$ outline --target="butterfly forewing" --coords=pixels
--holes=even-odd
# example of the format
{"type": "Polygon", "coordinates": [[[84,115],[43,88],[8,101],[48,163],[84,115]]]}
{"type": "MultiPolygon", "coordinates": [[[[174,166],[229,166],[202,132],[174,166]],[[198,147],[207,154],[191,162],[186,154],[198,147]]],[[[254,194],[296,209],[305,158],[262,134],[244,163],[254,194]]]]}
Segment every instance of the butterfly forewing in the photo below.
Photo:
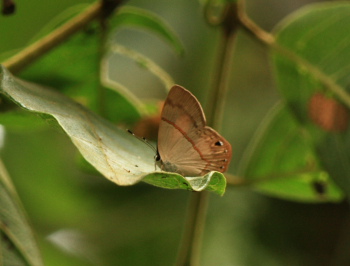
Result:
{"type": "Polygon", "coordinates": [[[166,171],[176,172],[186,176],[195,176],[202,175],[210,171],[218,171],[222,172],[226,171],[231,157],[231,145],[221,136],[214,130],[206,125],[205,117],[202,108],[196,98],[187,90],[180,86],[174,85],[171,89],[164,104],[158,136],[158,149],[160,156],[162,169],[166,171]]]}

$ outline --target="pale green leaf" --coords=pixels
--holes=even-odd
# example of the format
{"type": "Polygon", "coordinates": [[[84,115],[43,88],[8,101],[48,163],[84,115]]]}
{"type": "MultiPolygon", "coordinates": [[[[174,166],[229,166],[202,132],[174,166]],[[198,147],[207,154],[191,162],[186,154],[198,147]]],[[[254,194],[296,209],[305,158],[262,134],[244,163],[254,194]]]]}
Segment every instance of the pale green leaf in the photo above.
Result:
{"type": "MultiPolygon", "coordinates": [[[[109,48],[109,55],[120,54],[132,60],[136,63],[148,70],[149,72],[157,77],[163,83],[165,90],[169,90],[175,83],[171,76],[164,70],[149,58],[133,50],[121,45],[117,44],[112,44],[109,48]]],[[[120,83],[111,79],[108,74],[110,59],[108,55],[106,55],[101,62],[101,84],[105,87],[111,90],[116,91],[122,95],[132,103],[134,107],[138,109],[141,114],[147,114],[148,112],[146,107],[136,95],[135,95],[127,88],[120,83]]]]}
{"type": "Polygon", "coordinates": [[[9,266],[39,266],[43,265],[41,257],[32,231],[30,227],[17,194],[10,180],[2,161],[0,161],[0,265],[9,266]]]}
{"type": "Polygon", "coordinates": [[[163,19],[152,13],[148,11],[138,8],[129,6],[125,6],[119,9],[116,16],[112,17],[111,21],[111,25],[115,27],[127,26],[131,26],[149,30],[157,34],[165,40],[181,55],[184,51],[183,45],[177,36],[170,28],[163,19]]]}

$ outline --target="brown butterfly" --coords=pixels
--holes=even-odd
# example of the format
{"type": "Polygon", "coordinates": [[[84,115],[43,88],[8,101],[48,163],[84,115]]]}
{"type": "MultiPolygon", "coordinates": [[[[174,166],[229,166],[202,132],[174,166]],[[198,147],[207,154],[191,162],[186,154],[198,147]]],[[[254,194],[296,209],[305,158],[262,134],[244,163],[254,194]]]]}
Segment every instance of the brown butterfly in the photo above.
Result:
{"type": "Polygon", "coordinates": [[[185,176],[200,176],[212,171],[226,172],[231,158],[232,152],[230,143],[213,129],[207,126],[205,116],[202,108],[199,102],[193,94],[184,88],[178,85],[174,85],[171,89],[164,104],[161,116],[161,120],[158,133],[158,154],[156,157],[158,164],[163,171],[175,172],[185,176]]]}

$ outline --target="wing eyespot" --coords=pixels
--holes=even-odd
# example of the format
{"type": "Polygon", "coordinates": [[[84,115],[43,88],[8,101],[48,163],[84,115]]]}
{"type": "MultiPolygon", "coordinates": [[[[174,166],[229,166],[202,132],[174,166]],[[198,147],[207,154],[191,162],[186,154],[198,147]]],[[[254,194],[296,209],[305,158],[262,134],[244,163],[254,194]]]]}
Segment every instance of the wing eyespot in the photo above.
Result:
{"type": "Polygon", "coordinates": [[[215,142],[215,146],[222,146],[225,144],[223,142],[219,140],[220,141],[215,142]]]}

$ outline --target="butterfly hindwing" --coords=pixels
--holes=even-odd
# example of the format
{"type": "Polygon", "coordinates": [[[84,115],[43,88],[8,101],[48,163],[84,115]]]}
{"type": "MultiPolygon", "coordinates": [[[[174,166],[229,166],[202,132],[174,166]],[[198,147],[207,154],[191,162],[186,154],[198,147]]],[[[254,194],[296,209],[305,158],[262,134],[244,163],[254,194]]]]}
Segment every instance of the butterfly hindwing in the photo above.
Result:
{"type": "Polygon", "coordinates": [[[158,149],[161,159],[162,170],[176,172],[186,176],[195,176],[202,175],[210,171],[218,171],[223,172],[227,169],[231,156],[231,145],[220,135],[213,129],[206,126],[206,122],[203,110],[200,104],[193,94],[180,86],[174,85],[171,89],[164,104],[158,136],[158,149]]]}

